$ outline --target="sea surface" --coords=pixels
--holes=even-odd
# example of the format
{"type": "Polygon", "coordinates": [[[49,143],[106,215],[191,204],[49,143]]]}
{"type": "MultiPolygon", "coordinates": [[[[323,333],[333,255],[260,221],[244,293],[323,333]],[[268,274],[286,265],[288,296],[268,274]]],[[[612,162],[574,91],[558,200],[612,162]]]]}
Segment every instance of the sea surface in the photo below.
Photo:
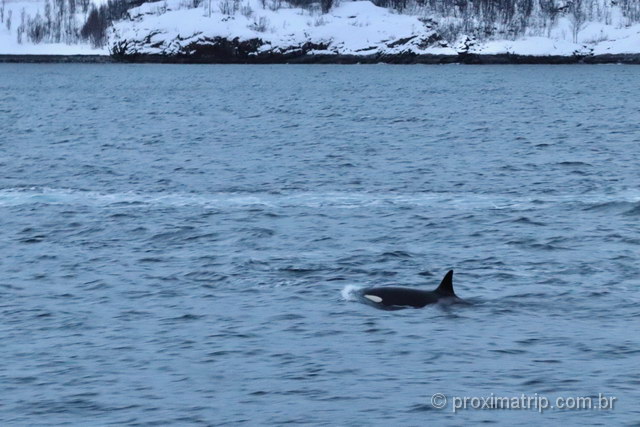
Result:
{"type": "Polygon", "coordinates": [[[640,425],[640,66],[368,66],[52,65],[0,64],[0,425],[309,425],[313,426],[640,425]],[[442,305],[388,312],[357,302],[353,290],[367,286],[400,285],[432,290],[449,269],[454,269],[454,289],[469,305],[442,305]],[[472,408],[488,397],[544,399],[594,397],[593,409],[472,408]],[[599,395],[615,398],[613,409],[597,408],[599,395]],[[434,408],[431,396],[440,393],[448,399],[443,409],[434,408]],[[467,397],[467,409],[452,407],[467,397]]]}

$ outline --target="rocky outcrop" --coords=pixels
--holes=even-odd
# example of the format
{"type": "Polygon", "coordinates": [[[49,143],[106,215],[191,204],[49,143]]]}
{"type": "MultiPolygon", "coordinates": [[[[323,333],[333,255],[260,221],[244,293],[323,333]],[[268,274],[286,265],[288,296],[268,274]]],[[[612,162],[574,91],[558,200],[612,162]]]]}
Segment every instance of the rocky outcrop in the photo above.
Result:
{"type": "MultiPolygon", "coordinates": [[[[152,37],[145,37],[142,41],[128,40],[118,40],[111,45],[111,55],[116,61],[129,62],[206,63],[375,63],[379,62],[390,63],[415,63],[419,56],[435,58],[450,56],[455,57],[459,55],[419,55],[410,49],[397,49],[410,42],[420,43],[424,46],[439,39],[436,35],[424,40],[415,36],[388,43],[397,52],[391,54],[379,51],[377,47],[362,50],[356,54],[342,54],[338,51],[332,50],[329,43],[317,43],[309,41],[298,45],[280,46],[273,46],[259,38],[244,40],[237,38],[229,39],[221,37],[202,37],[183,45],[171,41],[168,46],[180,45],[179,49],[174,49],[160,53],[148,53],[146,47],[159,48],[161,43],[151,43],[152,37]]],[[[456,62],[448,60],[444,62],[456,62]]]]}

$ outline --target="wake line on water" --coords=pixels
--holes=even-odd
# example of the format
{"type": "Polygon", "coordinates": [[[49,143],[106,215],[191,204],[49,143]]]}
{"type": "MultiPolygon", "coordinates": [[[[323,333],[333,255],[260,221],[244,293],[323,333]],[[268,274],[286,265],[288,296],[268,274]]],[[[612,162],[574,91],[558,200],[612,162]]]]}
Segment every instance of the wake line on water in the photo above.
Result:
{"type": "Polygon", "coordinates": [[[604,207],[615,206],[631,209],[634,213],[640,210],[640,191],[628,191],[616,194],[566,195],[535,197],[512,197],[501,194],[485,194],[442,192],[404,193],[336,192],[259,193],[225,192],[204,194],[182,193],[159,193],[126,192],[112,193],[66,188],[32,187],[0,188],[0,206],[14,206],[35,204],[128,207],[138,205],[153,205],[174,207],[189,206],[199,206],[205,208],[242,208],[259,206],[277,208],[300,207],[316,208],[329,207],[349,209],[349,208],[397,206],[447,207],[459,209],[526,210],[534,208],[538,209],[547,204],[581,204],[584,210],[599,209],[604,207]]]}

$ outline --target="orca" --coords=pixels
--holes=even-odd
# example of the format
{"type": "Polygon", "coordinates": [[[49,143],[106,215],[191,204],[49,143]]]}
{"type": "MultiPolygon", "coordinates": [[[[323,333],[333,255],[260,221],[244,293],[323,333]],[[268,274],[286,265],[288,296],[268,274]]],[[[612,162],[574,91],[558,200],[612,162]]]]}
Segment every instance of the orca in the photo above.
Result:
{"type": "Polygon", "coordinates": [[[416,308],[421,308],[427,305],[441,302],[464,302],[455,295],[452,282],[453,270],[450,270],[444,277],[438,287],[432,291],[426,291],[413,288],[399,287],[383,287],[365,288],[360,290],[360,294],[364,302],[377,308],[389,310],[394,310],[411,307],[416,308]]]}

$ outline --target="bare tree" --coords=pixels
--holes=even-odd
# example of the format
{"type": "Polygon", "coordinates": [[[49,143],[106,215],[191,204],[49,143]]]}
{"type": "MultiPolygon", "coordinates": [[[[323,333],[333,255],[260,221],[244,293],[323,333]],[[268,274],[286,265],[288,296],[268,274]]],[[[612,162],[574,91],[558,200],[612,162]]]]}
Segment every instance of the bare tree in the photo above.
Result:
{"type": "Polygon", "coordinates": [[[77,41],[77,26],[75,12],[76,14],[76,0],[67,0],[66,21],[66,43],[73,43],[77,41]]]}
{"type": "Polygon", "coordinates": [[[65,13],[65,0],[53,0],[53,5],[52,40],[55,42],[60,42],[62,39],[62,37],[65,13]]]}
{"type": "Polygon", "coordinates": [[[86,15],[88,13],[90,5],[91,5],[91,0],[81,0],[79,1],[82,12],[86,15]]]}
{"type": "Polygon", "coordinates": [[[578,34],[583,28],[586,21],[586,15],[583,8],[583,0],[573,0],[570,6],[570,17],[572,28],[573,42],[576,43],[578,42],[578,34]]]}
{"type": "Polygon", "coordinates": [[[26,19],[26,12],[24,8],[22,8],[21,13],[21,22],[16,31],[17,31],[17,40],[18,44],[22,44],[22,39],[24,31],[25,33],[26,19]]]}
{"type": "Polygon", "coordinates": [[[89,40],[94,47],[98,47],[103,46],[106,40],[106,29],[108,25],[106,8],[104,5],[97,9],[93,4],[87,18],[87,19],[80,32],[81,37],[86,40],[89,40]]]}
{"type": "Polygon", "coordinates": [[[270,0],[268,7],[271,11],[275,11],[279,10],[282,6],[282,0],[270,0]]]}
{"type": "Polygon", "coordinates": [[[44,19],[46,28],[47,37],[49,40],[51,36],[52,22],[52,11],[51,4],[49,0],[46,0],[45,5],[45,12],[44,10],[45,15],[44,19]]]}
{"type": "Polygon", "coordinates": [[[239,0],[222,0],[219,4],[219,9],[222,14],[231,16],[235,14],[238,10],[240,6],[240,4],[239,0]]]}
{"type": "Polygon", "coordinates": [[[46,29],[45,24],[39,13],[32,19],[29,17],[27,24],[26,32],[29,40],[35,44],[42,42],[46,35],[46,29]]]}

